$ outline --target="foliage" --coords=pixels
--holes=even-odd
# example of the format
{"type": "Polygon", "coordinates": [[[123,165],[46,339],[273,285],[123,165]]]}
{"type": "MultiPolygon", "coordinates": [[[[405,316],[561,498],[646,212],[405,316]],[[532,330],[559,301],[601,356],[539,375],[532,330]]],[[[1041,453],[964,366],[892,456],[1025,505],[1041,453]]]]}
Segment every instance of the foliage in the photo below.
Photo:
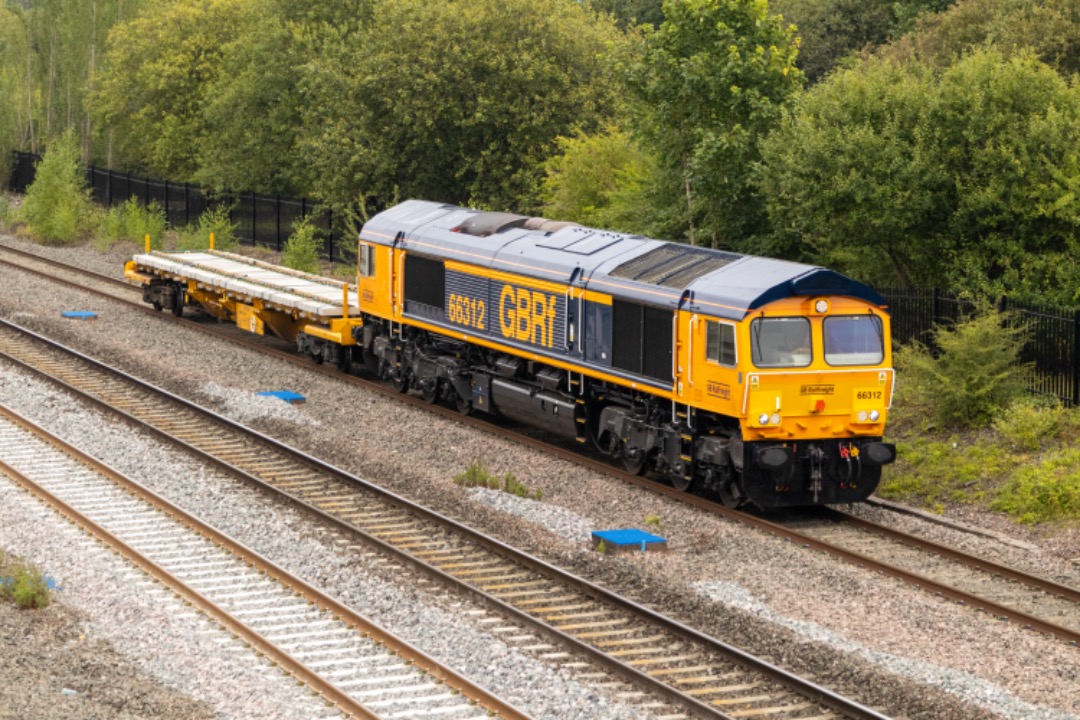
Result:
{"type": "Polygon", "coordinates": [[[889,39],[895,23],[898,4],[887,0],[779,0],[769,3],[772,9],[783,17],[785,22],[793,23],[797,27],[800,40],[797,64],[811,84],[820,80],[846,57],[867,47],[881,45],[889,39]]]}
{"type": "Polygon", "coordinates": [[[594,16],[573,0],[487,0],[431,3],[424,0],[384,0],[374,6],[372,20],[354,36],[325,44],[322,63],[312,64],[304,78],[303,138],[299,147],[307,162],[304,183],[335,208],[364,192],[382,204],[395,194],[491,208],[527,210],[536,206],[543,163],[553,153],[556,137],[570,135],[576,128],[595,129],[609,116],[615,100],[612,88],[605,80],[597,52],[620,37],[611,20],[594,16]]]}
{"type": "Polygon", "coordinates": [[[318,273],[320,268],[319,262],[321,242],[316,233],[316,229],[307,216],[294,224],[292,233],[285,244],[281,257],[281,261],[284,266],[308,273],[318,273]]]}
{"type": "Polygon", "coordinates": [[[1058,439],[1059,435],[1070,428],[1073,414],[1063,407],[1059,401],[1028,397],[1020,397],[1004,408],[993,421],[993,428],[1012,450],[1022,453],[1032,453],[1041,450],[1045,445],[1058,439]]]}
{"type": "Polygon", "coordinates": [[[83,175],[78,164],[77,136],[70,130],[51,143],[36,169],[35,180],[28,188],[21,210],[21,216],[33,236],[40,241],[48,243],[70,243],[79,239],[83,233],[89,230],[88,223],[93,214],[89,191],[85,186],[83,175]]]}
{"type": "Polygon", "coordinates": [[[950,502],[959,503],[972,503],[984,500],[989,492],[1014,468],[1016,458],[999,443],[985,438],[951,435],[944,437],[920,433],[911,438],[897,443],[897,463],[886,471],[877,492],[881,497],[930,504],[950,502]]]}
{"type": "Polygon", "coordinates": [[[616,18],[620,26],[625,28],[641,24],[648,24],[657,27],[663,20],[662,0],[588,0],[587,5],[596,11],[609,13],[616,18]]]}
{"type": "Polygon", "coordinates": [[[198,169],[198,149],[208,132],[203,109],[208,92],[223,69],[222,52],[247,23],[256,6],[245,0],[180,0],[153,6],[153,11],[115,27],[109,35],[106,63],[92,97],[94,113],[99,123],[115,132],[117,154],[130,165],[144,167],[149,173],[179,181],[194,180],[198,169]]]}
{"type": "Polygon", "coordinates": [[[1080,518],[1080,449],[1069,447],[1047,455],[1036,464],[1023,466],[1015,469],[1009,480],[1000,490],[991,504],[991,509],[1000,510],[1018,518],[1021,522],[1030,523],[1080,518]]]}
{"type": "Polygon", "coordinates": [[[0,599],[10,599],[21,609],[39,609],[47,607],[51,599],[49,586],[41,570],[21,560],[13,560],[5,554],[0,553],[0,599]]]}
{"type": "Polygon", "coordinates": [[[206,210],[199,218],[197,222],[189,225],[178,232],[177,249],[183,251],[208,249],[210,234],[214,233],[214,249],[228,251],[238,247],[239,241],[235,234],[236,226],[231,219],[231,207],[224,205],[218,205],[206,210]]]}
{"type": "Polygon", "coordinates": [[[955,288],[979,296],[1041,297],[1046,301],[1067,305],[1080,298],[1080,269],[1076,261],[1080,248],[1076,227],[1080,222],[1080,155],[1074,150],[1080,140],[1080,92],[1047,66],[1027,54],[1005,59],[994,51],[978,51],[938,75],[920,67],[874,61],[854,70],[836,73],[801,97],[796,114],[763,143],[763,162],[757,179],[767,202],[774,233],[769,248],[773,253],[794,259],[803,257],[845,271],[873,284],[955,288]]]}
{"type": "Polygon", "coordinates": [[[1080,7],[1072,0],[1044,0],[1034,3],[1029,0],[960,0],[948,10],[923,17],[913,31],[889,47],[882,49],[881,54],[893,61],[912,59],[933,67],[946,68],[974,50],[990,47],[1008,57],[1030,49],[1041,60],[1067,76],[1080,72],[1080,7]]]}
{"type": "Polygon", "coordinates": [[[657,532],[662,532],[662,521],[660,515],[656,514],[650,514],[645,516],[644,520],[644,524],[657,532]]]}
{"type": "Polygon", "coordinates": [[[99,237],[105,244],[120,241],[131,241],[143,245],[145,236],[149,234],[151,239],[151,248],[160,250],[167,222],[164,210],[154,200],[146,207],[132,196],[126,201],[109,209],[105,215],[99,230],[99,237]]]}
{"type": "Polygon", "coordinates": [[[898,378],[898,391],[908,412],[930,419],[938,428],[970,428],[985,427],[993,421],[1000,410],[1026,392],[1025,376],[1030,368],[1019,362],[1024,332],[1007,314],[985,309],[968,319],[951,326],[937,326],[933,334],[933,342],[938,352],[933,355],[927,347],[917,343],[900,348],[894,355],[898,378]]]}
{"type": "Polygon", "coordinates": [[[641,61],[621,63],[622,76],[634,101],[632,108],[634,130],[667,171],[657,176],[668,185],[668,197],[682,197],[682,236],[696,243],[744,249],[763,231],[766,210],[751,185],[750,169],[759,157],[759,140],[781,120],[802,84],[803,75],[794,65],[798,47],[793,28],[783,26],[781,17],[769,13],[767,4],[758,0],[667,0],[663,7],[666,20],[655,30],[646,27],[641,61]]]}
{"type": "Polygon", "coordinates": [[[587,226],[648,234],[651,221],[646,183],[652,176],[655,163],[627,133],[616,128],[609,128],[592,136],[580,131],[573,138],[559,137],[557,141],[561,153],[550,158],[545,166],[546,175],[542,184],[543,213],[553,219],[574,221],[587,226]]]}

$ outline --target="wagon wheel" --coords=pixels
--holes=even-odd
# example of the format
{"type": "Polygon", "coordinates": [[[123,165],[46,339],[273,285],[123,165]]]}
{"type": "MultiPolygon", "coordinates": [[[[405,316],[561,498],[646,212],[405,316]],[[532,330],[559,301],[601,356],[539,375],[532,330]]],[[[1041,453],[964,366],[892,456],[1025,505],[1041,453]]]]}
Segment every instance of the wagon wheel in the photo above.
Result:
{"type": "Polygon", "coordinates": [[[176,317],[182,317],[183,315],[185,300],[185,290],[179,289],[174,295],[173,303],[171,308],[172,314],[176,317]]]}
{"type": "Polygon", "coordinates": [[[473,408],[472,401],[458,395],[455,402],[455,406],[457,410],[461,415],[466,416],[471,415],[473,408]]]}

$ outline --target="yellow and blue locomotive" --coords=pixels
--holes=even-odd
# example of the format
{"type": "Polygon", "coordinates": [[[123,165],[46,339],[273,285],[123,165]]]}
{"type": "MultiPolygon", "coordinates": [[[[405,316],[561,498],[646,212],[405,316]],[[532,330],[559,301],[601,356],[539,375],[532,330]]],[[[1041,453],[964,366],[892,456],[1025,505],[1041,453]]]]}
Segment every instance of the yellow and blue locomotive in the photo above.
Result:
{"type": "Polygon", "coordinates": [[[466,411],[492,412],[594,445],[633,472],[654,471],[682,490],[696,486],[734,505],[750,502],[763,508],[863,501],[878,485],[882,466],[895,460],[895,448],[881,439],[893,388],[888,316],[882,298],[867,286],[824,268],[730,253],[502,213],[482,212],[429,202],[409,201],[371,218],[360,234],[358,280],[363,320],[357,343],[370,366],[402,387],[415,387],[430,399],[444,398],[466,411]]]}
{"type": "Polygon", "coordinates": [[[749,503],[764,508],[855,502],[868,498],[879,482],[882,466],[895,461],[895,447],[881,440],[893,389],[889,315],[882,298],[869,287],[828,269],[662,241],[506,213],[484,212],[414,199],[375,215],[360,231],[356,287],[289,272],[275,287],[270,268],[223,254],[146,254],[128,263],[128,277],[144,284],[144,299],[175,310],[192,303],[255,332],[269,330],[297,343],[302,353],[346,367],[359,361],[404,392],[412,388],[431,401],[498,415],[594,446],[632,471],[661,475],[679,490],[699,489],[735,506],[749,503]],[[228,280],[215,280],[218,271],[231,273],[228,280]]]}

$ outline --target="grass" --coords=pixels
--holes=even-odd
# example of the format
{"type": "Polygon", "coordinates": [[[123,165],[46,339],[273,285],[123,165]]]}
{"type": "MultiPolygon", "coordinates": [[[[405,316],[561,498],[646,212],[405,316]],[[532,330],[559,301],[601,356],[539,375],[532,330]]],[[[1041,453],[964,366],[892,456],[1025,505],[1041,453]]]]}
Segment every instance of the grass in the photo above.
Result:
{"type": "Polygon", "coordinates": [[[454,477],[455,483],[465,487],[480,487],[502,491],[521,498],[533,498],[537,500],[542,498],[541,490],[532,491],[525,484],[518,481],[512,472],[507,472],[501,477],[491,472],[487,467],[482,458],[477,458],[461,473],[454,477]]]}
{"type": "Polygon", "coordinates": [[[20,559],[8,555],[0,550],[0,600],[12,601],[21,609],[38,609],[47,607],[50,603],[51,593],[47,582],[41,570],[20,559]]]}
{"type": "Polygon", "coordinates": [[[951,504],[971,505],[1005,513],[1026,524],[1080,520],[1080,449],[1075,448],[1080,436],[1080,409],[1063,409],[1059,405],[1023,398],[998,411],[997,417],[989,427],[977,429],[928,430],[916,419],[906,417],[903,407],[896,408],[897,421],[888,430],[889,438],[897,443],[898,457],[895,465],[885,468],[877,495],[923,506],[939,512],[951,504]]]}

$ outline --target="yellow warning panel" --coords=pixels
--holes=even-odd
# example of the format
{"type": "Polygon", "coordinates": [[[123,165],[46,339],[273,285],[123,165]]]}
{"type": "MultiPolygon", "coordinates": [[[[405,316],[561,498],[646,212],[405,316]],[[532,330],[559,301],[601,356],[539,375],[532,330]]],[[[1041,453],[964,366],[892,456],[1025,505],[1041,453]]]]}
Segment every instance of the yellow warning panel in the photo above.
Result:
{"type": "Polygon", "coordinates": [[[238,302],[236,305],[236,323],[239,328],[260,335],[264,335],[264,322],[257,314],[254,307],[238,302]]]}

